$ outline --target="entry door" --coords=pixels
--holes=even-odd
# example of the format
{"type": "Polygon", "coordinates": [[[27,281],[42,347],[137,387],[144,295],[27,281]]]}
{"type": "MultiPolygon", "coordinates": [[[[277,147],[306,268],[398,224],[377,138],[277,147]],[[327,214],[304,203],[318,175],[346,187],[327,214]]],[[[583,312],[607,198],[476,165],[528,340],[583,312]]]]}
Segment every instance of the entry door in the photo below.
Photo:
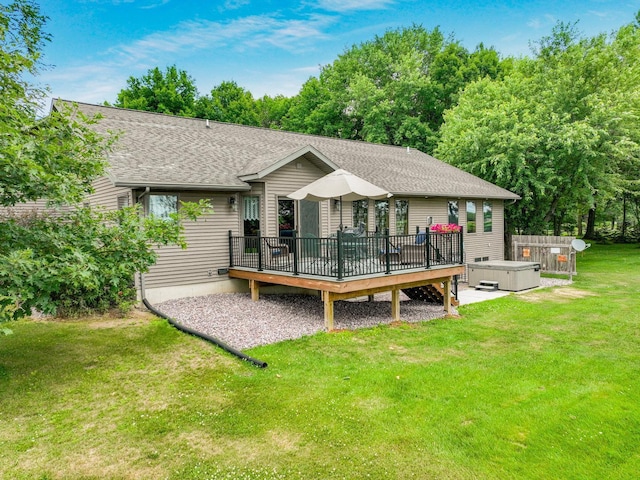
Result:
{"type": "Polygon", "coordinates": [[[320,224],[319,206],[319,202],[301,200],[299,203],[300,220],[299,225],[299,236],[310,236],[319,237],[320,224]]]}

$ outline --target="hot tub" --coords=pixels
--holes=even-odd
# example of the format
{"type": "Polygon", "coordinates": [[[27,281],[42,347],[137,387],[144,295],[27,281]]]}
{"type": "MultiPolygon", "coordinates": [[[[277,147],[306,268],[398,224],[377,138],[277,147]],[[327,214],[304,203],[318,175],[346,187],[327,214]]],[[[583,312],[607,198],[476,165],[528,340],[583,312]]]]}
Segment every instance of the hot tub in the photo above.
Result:
{"type": "Polygon", "coordinates": [[[498,290],[519,291],[534,288],[540,286],[540,264],[533,262],[509,261],[487,261],[469,264],[469,273],[468,277],[470,286],[477,286],[483,281],[498,282],[498,290]]]}

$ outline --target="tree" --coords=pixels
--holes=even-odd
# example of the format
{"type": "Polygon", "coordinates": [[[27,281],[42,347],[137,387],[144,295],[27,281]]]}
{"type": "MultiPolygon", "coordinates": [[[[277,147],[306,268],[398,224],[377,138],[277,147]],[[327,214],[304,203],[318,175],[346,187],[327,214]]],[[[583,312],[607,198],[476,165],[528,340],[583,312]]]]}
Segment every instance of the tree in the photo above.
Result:
{"type": "Polygon", "coordinates": [[[303,87],[299,96],[295,98],[284,125],[297,131],[382,143],[415,147],[425,151],[432,151],[436,143],[443,112],[456,101],[458,92],[469,82],[487,74],[493,78],[501,74],[501,63],[496,51],[481,46],[472,54],[451,39],[446,39],[439,29],[428,31],[416,25],[409,28],[389,31],[382,36],[353,47],[321,70],[320,78],[311,78],[303,87]]]}
{"type": "Polygon", "coordinates": [[[447,112],[436,154],[455,165],[521,195],[522,200],[508,210],[509,228],[519,232],[541,234],[551,225],[558,235],[565,214],[573,218],[588,205],[595,212],[596,200],[612,194],[621,159],[637,156],[637,141],[630,137],[626,119],[628,105],[614,87],[619,81],[625,82],[637,96],[639,76],[629,77],[615,60],[611,46],[605,35],[581,40],[572,25],[558,24],[550,37],[543,38],[538,44],[535,59],[522,59],[513,63],[513,71],[501,80],[484,79],[467,86],[461,95],[458,104],[447,112]]]}
{"type": "Polygon", "coordinates": [[[195,104],[198,94],[194,81],[185,71],[179,69],[174,65],[168,67],[163,75],[158,67],[151,69],[140,78],[130,77],[127,81],[127,87],[119,92],[115,103],[116,107],[170,114],[189,117],[194,116],[195,104]]]}
{"type": "Polygon", "coordinates": [[[254,100],[252,94],[240,87],[233,81],[225,81],[213,88],[209,96],[200,97],[196,102],[195,115],[199,118],[204,118],[216,121],[234,123],[255,126],[259,125],[258,116],[254,100]]]}
{"type": "Polygon", "coordinates": [[[168,221],[141,216],[136,206],[114,212],[101,212],[78,204],[92,189],[92,182],[104,173],[106,166],[105,156],[114,140],[97,135],[90,126],[100,118],[87,118],[74,109],[54,109],[45,119],[38,118],[38,101],[45,93],[25,79],[37,75],[41,48],[49,37],[42,31],[46,20],[35,4],[27,0],[18,0],[0,9],[0,173],[0,321],[29,315],[33,307],[50,314],[63,310],[68,312],[82,308],[103,308],[125,306],[135,298],[132,287],[134,271],[146,271],[156,260],[152,246],[173,243],[185,246],[181,219],[194,218],[209,207],[205,204],[183,204],[180,214],[168,221]],[[27,201],[45,200],[49,209],[29,211],[27,201]]]}
{"type": "Polygon", "coordinates": [[[285,117],[289,111],[292,102],[291,98],[280,95],[273,97],[266,95],[255,101],[255,108],[258,118],[259,126],[266,128],[279,129],[283,129],[283,122],[285,117]]]}

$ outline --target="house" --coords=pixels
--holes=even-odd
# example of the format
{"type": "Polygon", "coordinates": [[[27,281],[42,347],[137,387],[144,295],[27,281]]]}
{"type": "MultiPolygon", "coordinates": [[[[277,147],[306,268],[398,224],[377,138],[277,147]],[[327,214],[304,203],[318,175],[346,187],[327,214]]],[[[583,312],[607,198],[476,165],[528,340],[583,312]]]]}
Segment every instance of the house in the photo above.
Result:
{"type": "Polygon", "coordinates": [[[108,175],[96,181],[89,203],[115,209],[137,202],[143,203],[146,213],[164,214],[177,208],[180,201],[210,200],[215,213],[186,224],[187,250],[172,247],[160,248],[157,263],[145,277],[146,296],[152,302],[179,297],[247,290],[247,280],[229,277],[229,232],[238,236],[260,235],[275,237],[295,231],[301,236],[328,237],[339,229],[341,208],[345,226],[360,226],[369,231],[389,229],[391,234],[412,234],[433,224],[460,224],[464,229],[464,263],[503,259],[503,220],[505,203],[517,200],[519,196],[414,149],[338,139],[95,105],[76,103],[77,108],[89,116],[99,114],[103,117],[95,127],[100,132],[119,132],[120,136],[109,159],[108,175]],[[288,194],[339,168],[347,170],[392,193],[390,199],[338,203],[335,199],[318,202],[290,200],[288,194]]]}

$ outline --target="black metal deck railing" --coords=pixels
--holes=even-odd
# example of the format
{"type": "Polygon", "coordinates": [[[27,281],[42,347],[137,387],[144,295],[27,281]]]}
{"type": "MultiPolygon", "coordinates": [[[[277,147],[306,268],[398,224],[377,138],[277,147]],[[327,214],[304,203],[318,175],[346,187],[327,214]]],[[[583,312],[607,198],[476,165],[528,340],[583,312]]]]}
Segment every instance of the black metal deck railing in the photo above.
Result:
{"type": "Polygon", "coordinates": [[[447,233],[421,232],[411,235],[395,235],[372,233],[356,234],[339,231],[330,237],[317,237],[308,235],[298,236],[294,230],[291,237],[264,237],[259,234],[255,236],[235,236],[229,230],[229,267],[240,267],[253,269],[260,271],[276,271],[302,275],[332,277],[341,280],[348,277],[377,274],[388,274],[398,271],[420,268],[428,269],[437,266],[463,264],[463,231],[447,233]]]}

